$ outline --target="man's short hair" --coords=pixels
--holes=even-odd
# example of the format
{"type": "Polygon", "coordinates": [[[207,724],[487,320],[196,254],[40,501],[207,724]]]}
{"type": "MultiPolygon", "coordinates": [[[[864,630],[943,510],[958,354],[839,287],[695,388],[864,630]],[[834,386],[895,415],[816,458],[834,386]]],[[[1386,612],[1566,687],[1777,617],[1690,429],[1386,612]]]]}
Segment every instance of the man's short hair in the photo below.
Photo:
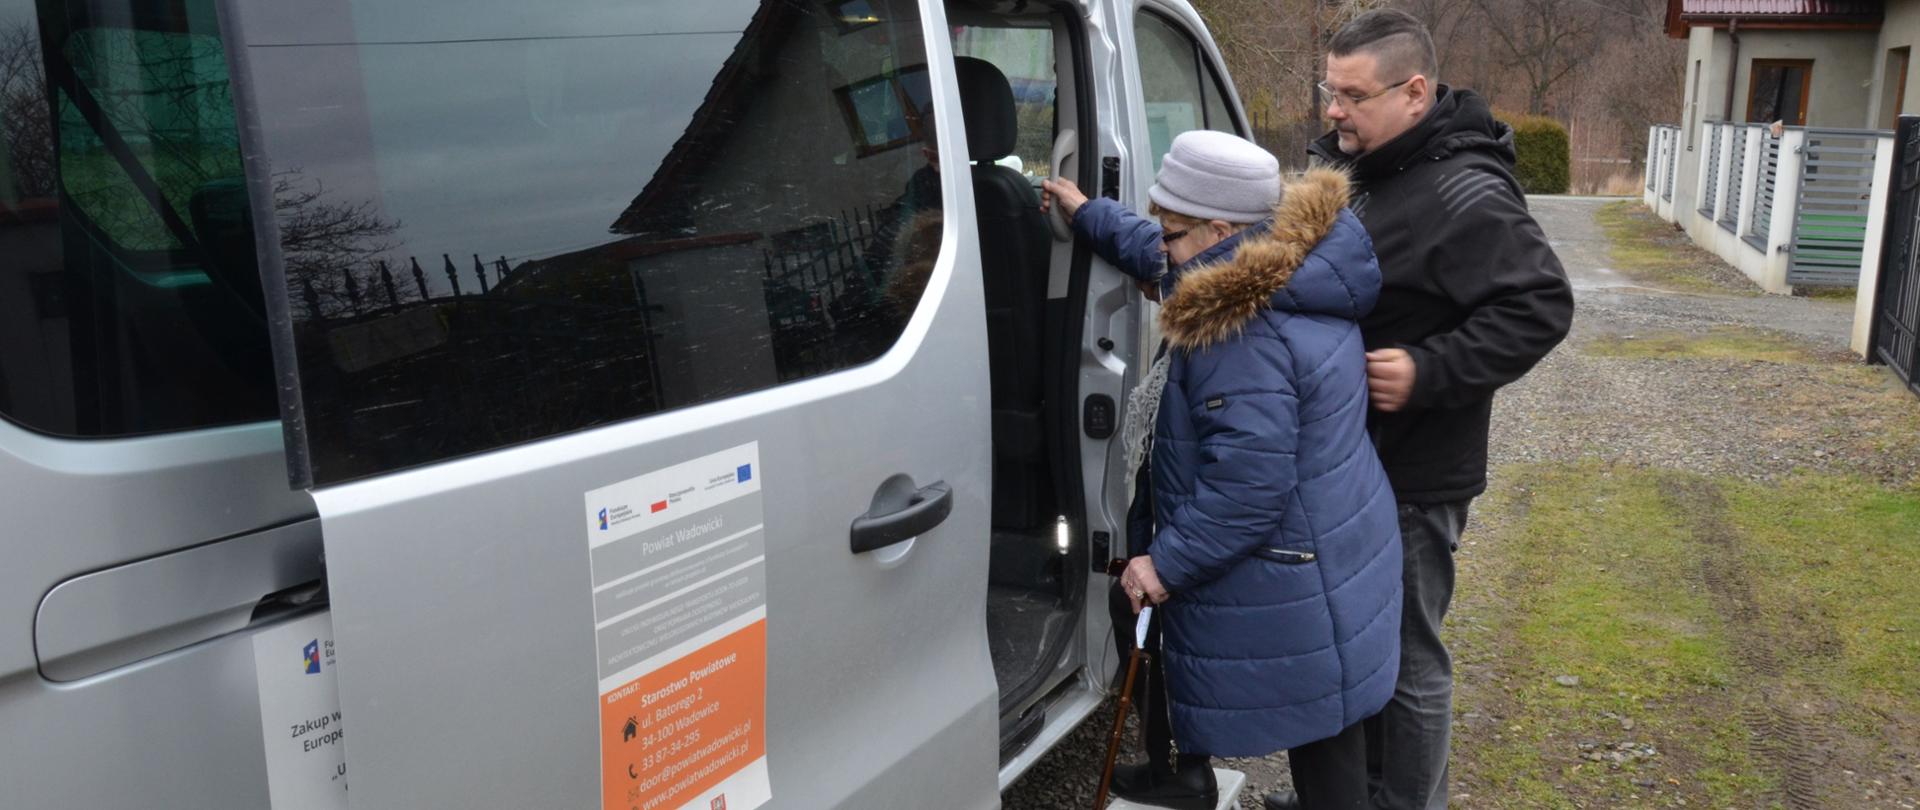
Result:
{"type": "Polygon", "coordinates": [[[1429,31],[1420,20],[1403,11],[1392,9],[1378,9],[1361,14],[1340,28],[1329,43],[1329,51],[1334,56],[1343,57],[1358,53],[1369,53],[1377,60],[1378,80],[1389,83],[1403,80],[1417,74],[1426,76],[1430,82],[1437,82],[1437,58],[1429,31]]]}

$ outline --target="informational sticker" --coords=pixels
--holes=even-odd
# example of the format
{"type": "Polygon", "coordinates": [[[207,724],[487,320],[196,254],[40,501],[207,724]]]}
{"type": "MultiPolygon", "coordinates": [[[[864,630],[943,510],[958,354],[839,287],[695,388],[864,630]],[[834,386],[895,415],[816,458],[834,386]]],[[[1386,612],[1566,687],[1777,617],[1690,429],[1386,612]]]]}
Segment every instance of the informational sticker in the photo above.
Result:
{"type": "Polygon", "coordinates": [[[765,742],[766,665],[765,528],[757,441],[598,489],[584,495],[594,609],[604,810],[752,810],[771,800],[765,742]]]}
{"type": "Polygon", "coordinates": [[[348,803],[344,740],[335,670],[336,662],[330,612],[321,612],[256,633],[253,640],[270,805],[275,810],[346,810],[348,803]]]}

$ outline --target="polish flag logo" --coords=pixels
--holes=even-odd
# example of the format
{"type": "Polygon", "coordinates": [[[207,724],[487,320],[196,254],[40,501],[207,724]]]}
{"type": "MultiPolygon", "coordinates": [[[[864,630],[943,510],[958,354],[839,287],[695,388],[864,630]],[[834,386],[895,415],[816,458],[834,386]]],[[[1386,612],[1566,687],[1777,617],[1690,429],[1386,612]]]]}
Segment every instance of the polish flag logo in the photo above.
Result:
{"type": "Polygon", "coordinates": [[[650,513],[658,513],[664,511],[668,508],[668,501],[663,500],[653,503],[650,509],[650,513]]]}

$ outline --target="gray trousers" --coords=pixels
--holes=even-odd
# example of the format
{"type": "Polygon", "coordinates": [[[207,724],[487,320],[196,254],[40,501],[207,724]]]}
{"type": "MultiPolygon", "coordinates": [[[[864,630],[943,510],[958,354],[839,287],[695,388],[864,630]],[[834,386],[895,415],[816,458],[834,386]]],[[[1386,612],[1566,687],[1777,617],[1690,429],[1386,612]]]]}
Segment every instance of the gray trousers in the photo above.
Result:
{"type": "Polygon", "coordinates": [[[1380,713],[1367,721],[1369,783],[1375,808],[1386,810],[1446,810],[1447,786],[1451,720],[1452,668],[1450,656],[1441,637],[1441,626],[1455,586],[1454,554],[1467,520],[1469,500],[1438,504],[1400,504],[1399,515],[1404,560],[1400,666],[1394,696],[1380,713]]]}

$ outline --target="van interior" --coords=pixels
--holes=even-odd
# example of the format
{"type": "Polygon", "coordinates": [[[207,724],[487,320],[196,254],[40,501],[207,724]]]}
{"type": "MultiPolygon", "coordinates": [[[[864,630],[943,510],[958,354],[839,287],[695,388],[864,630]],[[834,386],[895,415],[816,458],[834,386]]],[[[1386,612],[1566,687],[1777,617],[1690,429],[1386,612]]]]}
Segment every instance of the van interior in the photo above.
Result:
{"type": "Polygon", "coordinates": [[[1001,695],[1003,759],[1019,750],[1044,718],[1029,709],[1052,683],[1079,623],[1087,566],[1078,454],[1074,364],[1085,286],[1068,283],[1075,270],[1071,242],[1057,241],[1039,209],[1038,182],[1056,169],[1054,144],[1062,129],[1075,130],[1078,113],[1072,81],[1075,47],[1068,17],[1042,4],[953,2],[948,7],[975,199],[986,306],[992,406],[992,537],[987,620],[993,665],[1001,695]]]}

